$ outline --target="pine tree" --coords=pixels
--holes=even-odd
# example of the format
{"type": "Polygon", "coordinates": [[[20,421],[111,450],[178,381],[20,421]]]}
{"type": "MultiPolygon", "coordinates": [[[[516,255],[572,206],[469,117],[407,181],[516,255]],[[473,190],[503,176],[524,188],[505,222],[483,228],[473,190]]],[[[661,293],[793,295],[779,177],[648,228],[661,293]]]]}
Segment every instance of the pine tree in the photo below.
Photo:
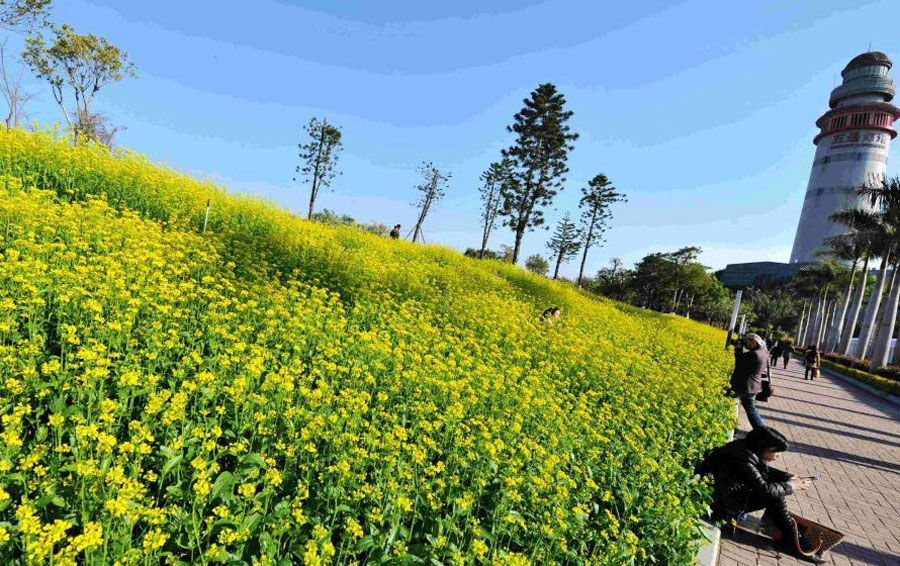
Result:
{"type": "Polygon", "coordinates": [[[483,236],[481,248],[479,252],[479,258],[483,259],[490,235],[495,223],[496,217],[501,207],[501,194],[503,185],[509,182],[512,172],[512,160],[505,158],[498,162],[491,163],[488,169],[481,176],[482,184],[479,190],[482,202],[482,209],[481,216],[483,223],[483,236]]]}
{"type": "Polygon", "coordinates": [[[553,279],[557,279],[559,270],[561,264],[577,254],[581,247],[580,234],[576,226],[571,220],[570,214],[567,212],[557,225],[553,235],[546,246],[556,255],[556,260],[553,279]]]}
{"type": "Polygon", "coordinates": [[[542,208],[549,205],[565,181],[567,156],[578,136],[571,131],[567,123],[573,113],[564,109],[565,98],[552,83],[545,83],[538,86],[524,102],[525,106],[514,116],[514,122],[507,130],[517,135],[514,145],[504,151],[503,155],[511,160],[513,165],[513,174],[510,182],[502,187],[503,206],[500,213],[506,217],[506,223],[516,234],[511,263],[517,262],[521,248],[521,244],[525,231],[541,225],[544,221],[542,208]]]}
{"type": "Polygon", "coordinates": [[[613,217],[609,207],[614,203],[628,201],[622,193],[618,193],[616,189],[605,175],[601,173],[589,181],[587,186],[582,188],[582,197],[579,204],[582,209],[582,232],[583,236],[582,247],[583,252],[578,276],[577,285],[581,288],[588,251],[593,247],[604,242],[604,235],[608,227],[608,221],[613,217]]]}
{"type": "Polygon", "coordinates": [[[442,172],[435,167],[432,162],[423,163],[419,170],[424,175],[424,183],[416,187],[422,194],[414,205],[420,207],[420,213],[417,222],[415,226],[412,241],[424,240],[421,236],[422,232],[422,227],[426,216],[434,202],[444,197],[444,188],[447,184],[452,174],[442,172]]]}
{"type": "Polygon", "coordinates": [[[325,118],[321,122],[316,118],[312,118],[304,128],[309,137],[309,142],[299,145],[302,164],[296,167],[297,176],[294,180],[302,179],[310,181],[311,189],[309,206],[307,218],[311,220],[313,216],[314,204],[321,187],[327,188],[338,173],[335,168],[339,152],[342,148],[340,128],[330,125],[325,118]]]}

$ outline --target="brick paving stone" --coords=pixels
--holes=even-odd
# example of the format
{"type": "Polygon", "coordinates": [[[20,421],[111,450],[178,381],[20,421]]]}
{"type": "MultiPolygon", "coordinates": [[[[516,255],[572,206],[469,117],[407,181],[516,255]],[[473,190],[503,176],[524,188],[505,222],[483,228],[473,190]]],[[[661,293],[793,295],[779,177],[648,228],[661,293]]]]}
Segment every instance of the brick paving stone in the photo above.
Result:
{"type": "MultiPolygon", "coordinates": [[[[772,367],[771,374],[775,395],[766,403],[757,403],[767,425],[785,434],[791,443],[790,450],[779,460],[778,467],[799,476],[817,475],[821,478],[808,490],[788,497],[789,508],[798,514],[826,525],[831,525],[846,535],[844,541],[825,555],[830,564],[841,566],[900,566],[900,409],[861,389],[825,374],[815,381],[804,381],[801,362],[793,359],[786,369],[772,367]]],[[[798,566],[807,563],[779,552],[750,534],[741,533],[731,536],[725,533],[722,540],[719,566],[798,566]]],[[[742,408],[739,429],[745,432],[750,428],[742,408]]]]}

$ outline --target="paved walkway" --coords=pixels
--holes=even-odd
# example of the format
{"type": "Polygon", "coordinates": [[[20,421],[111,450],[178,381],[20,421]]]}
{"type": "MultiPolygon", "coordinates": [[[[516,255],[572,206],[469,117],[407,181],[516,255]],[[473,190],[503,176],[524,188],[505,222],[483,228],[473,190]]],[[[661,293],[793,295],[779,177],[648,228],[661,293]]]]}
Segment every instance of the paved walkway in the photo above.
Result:
{"type": "MultiPolygon", "coordinates": [[[[786,369],[772,369],[772,381],[775,393],[768,403],[759,403],[765,423],[785,434],[791,443],[789,451],[782,458],[777,467],[799,476],[816,475],[820,477],[809,490],[790,496],[787,503],[792,511],[845,533],[846,539],[826,555],[832,565],[859,565],[900,566],[900,408],[845,382],[825,375],[814,381],[804,381],[802,364],[793,359],[786,369]]],[[[739,531],[733,536],[725,528],[718,566],[778,566],[808,564],[774,550],[756,535],[739,531]]],[[[745,432],[750,429],[742,408],[740,429],[745,432]]]]}

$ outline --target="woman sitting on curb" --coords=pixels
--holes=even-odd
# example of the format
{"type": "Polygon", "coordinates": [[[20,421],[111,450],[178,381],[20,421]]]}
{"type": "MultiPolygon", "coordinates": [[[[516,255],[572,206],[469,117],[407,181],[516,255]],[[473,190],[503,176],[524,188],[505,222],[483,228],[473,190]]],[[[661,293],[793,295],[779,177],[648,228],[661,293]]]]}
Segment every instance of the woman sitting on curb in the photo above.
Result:
{"type": "Polygon", "coordinates": [[[709,520],[713,522],[736,521],[745,513],[765,509],[764,517],[770,520],[775,528],[772,538],[783,545],[792,554],[815,563],[825,562],[819,557],[807,556],[816,550],[811,542],[806,540],[788,511],[785,497],[799,490],[806,490],[812,480],[798,478],[786,472],[772,468],[768,464],[777,461],[789,445],[783,434],[764,426],[751,430],[745,438],[735,440],[710,452],[697,467],[696,472],[701,475],[712,474],[714,482],[714,496],[709,520]]]}

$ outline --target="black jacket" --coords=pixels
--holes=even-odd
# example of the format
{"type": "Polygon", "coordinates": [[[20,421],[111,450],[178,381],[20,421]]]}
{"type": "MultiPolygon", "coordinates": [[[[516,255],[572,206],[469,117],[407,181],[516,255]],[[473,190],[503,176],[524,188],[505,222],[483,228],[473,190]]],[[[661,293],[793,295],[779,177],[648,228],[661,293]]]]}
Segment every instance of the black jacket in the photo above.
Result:
{"type": "Polygon", "coordinates": [[[768,466],[755,454],[747,448],[744,439],[739,439],[715,449],[706,456],[695,471],[701,475],[711,474],[714,479],[714,490],[712,507],[715,515],[722,518],[734,518],[747,511],[763,508],[773,499],[782,499],[793,492],[793,488],[789,481],[791,475],[785,472],[768,466]]]}
{"type": "Polygon", "coordinates": [[[739,397],[759,393],[762,389],[762,376],[767,371],[768,361],[768,353],[761,348],[745,351],[740,348],[735,348],[735,367],[730,380],[731,390],[739,397]]]}

